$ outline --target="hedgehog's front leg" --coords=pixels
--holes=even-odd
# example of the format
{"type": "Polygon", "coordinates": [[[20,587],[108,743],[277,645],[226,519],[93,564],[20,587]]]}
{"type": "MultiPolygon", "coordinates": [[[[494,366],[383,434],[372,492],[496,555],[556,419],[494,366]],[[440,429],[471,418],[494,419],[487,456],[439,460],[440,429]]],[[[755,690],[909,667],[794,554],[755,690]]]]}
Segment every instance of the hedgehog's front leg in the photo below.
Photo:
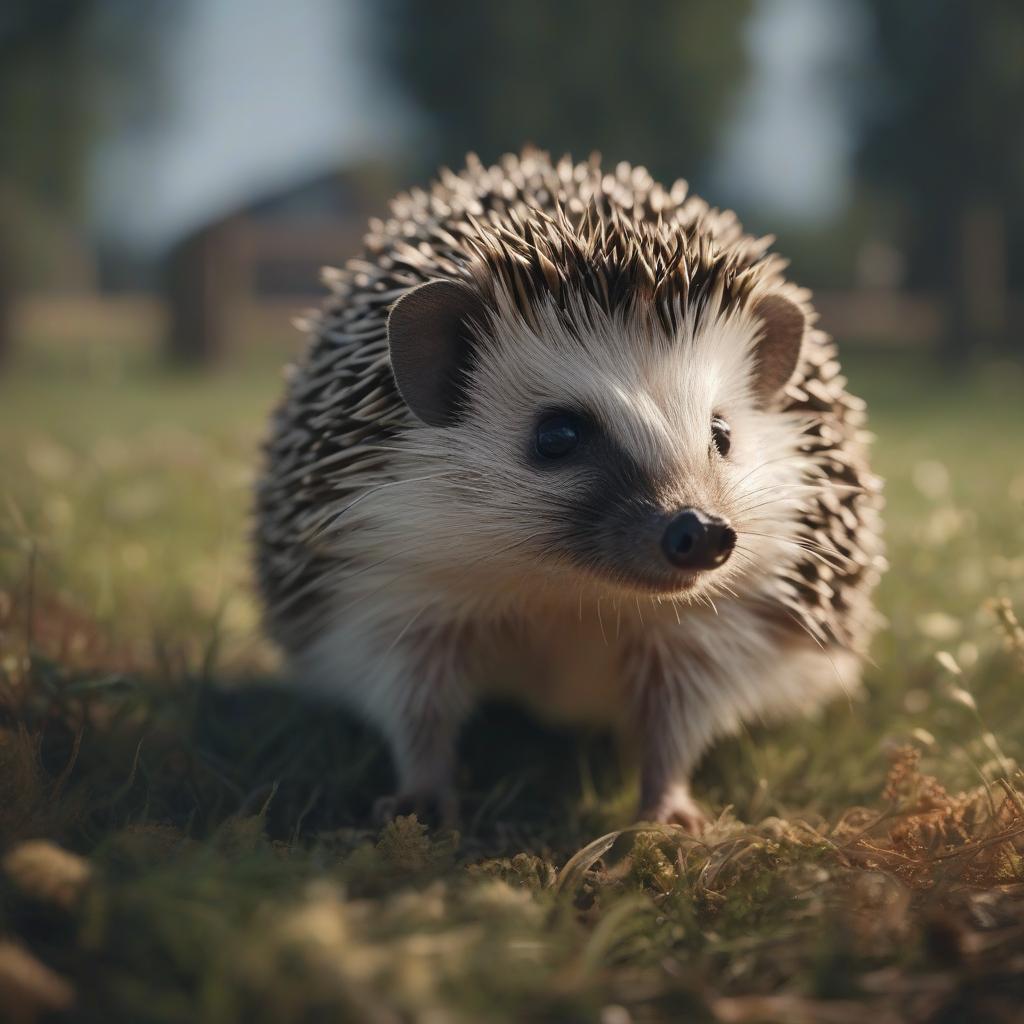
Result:
{"type": "Polygon", "coordinates": [[[676,824],[693,834],[700,834],[709,819],[691,795],[690,778],[711,737],[710,721],[686,668],[676,664],[661,645],[652,643],[632,651],[628,668],[633,689],[633,729],[640,756],[640,795],[638,820],[676,824]]]}
{"type": "Polygon", "coordinates": [[[389,743],[398,784],[396,794],[379,799],[374,806],[374,817],[381,823],[399,814],[416,813],[421,819],[434,817],[446,827],[456,823],[458,806],[455,784],[455,752],[459,730],[472,705],[463,678],[455,629],[435,627],[422,629],[406,637],[388,653],[383,671],[380,711],[375,716],[389,743]]]}

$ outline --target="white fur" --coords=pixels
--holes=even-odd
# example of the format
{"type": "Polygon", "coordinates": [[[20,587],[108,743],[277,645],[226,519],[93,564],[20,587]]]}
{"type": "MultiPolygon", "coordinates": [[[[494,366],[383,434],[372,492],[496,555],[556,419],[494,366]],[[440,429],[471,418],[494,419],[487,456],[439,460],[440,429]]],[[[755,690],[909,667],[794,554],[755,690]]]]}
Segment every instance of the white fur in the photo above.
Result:
{"type": "Polygon", "coordinates": [[[780,580],[806,555],[799,514],[818,486],[813,467],[798,451],[806,420],[757,408],[751,378],[757,326],[744,314],[699,324],[686,319],[677,337],[660,336],[650,325],[591,313],[594,329],[577,339],[566,335],[553,305],[539,308],[535,327],[528,326],[507,300],[478,356],[469,415],[456,427],[412,427],[395,443],[387,481],[368,476],[366,491],[336,511],[321,540],[343,564],[333,580],[331,624],[296,660],[297,675],[307,686],[339,699],[374,722],[392,741],[403,792],[432,795],[449,787],[453,737],[479,694],[495,690],[516,695],[545,715],[602,720],[632,734],[651,755],[648,809],[662,817],[682,814],[689,774],[713,738],[774,714],[802,713],[839,691],[856,689],[858,669],[854,656],[822,647],[794,626],[780,580]],[[558,498],[583,485],[584,469],[540,473],[522,457],[539,410],[567,405],[583,405],[633,458],[661,483],[666,507],[695,506],[729,518],[740,536],[734,557],[690,590],[655,596],[581,569],[545,544],[545,528],[560,514],[558,498]],[[733,447],[727,460],[709,457],[710,421],[718,413],[732,426],[733,447]]]}

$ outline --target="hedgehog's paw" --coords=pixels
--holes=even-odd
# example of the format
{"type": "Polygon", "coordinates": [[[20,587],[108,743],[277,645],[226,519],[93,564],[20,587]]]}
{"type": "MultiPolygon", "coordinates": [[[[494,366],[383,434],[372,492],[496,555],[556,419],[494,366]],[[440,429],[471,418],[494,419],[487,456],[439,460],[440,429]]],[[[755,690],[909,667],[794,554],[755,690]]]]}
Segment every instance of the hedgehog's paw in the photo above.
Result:
{"type": "Polygon", "coordinates": [[[687,786],[677,785],[668,788],[657,801],[641,809],[638,820],[676,825],[692,835],[697,836],[703,832],[709,823],[709,817],[693,798],[687,786]]]}
{"type": "Polygon", "coordinates": [[[416,815],[417,819],[424,824],[451,829],[458,823],[458,800],[454,791],[446,789],[434,792],[408,792],[381,797],[375,801],[372,814],[375,824],[380,827],[400,816],[416,815]]]}

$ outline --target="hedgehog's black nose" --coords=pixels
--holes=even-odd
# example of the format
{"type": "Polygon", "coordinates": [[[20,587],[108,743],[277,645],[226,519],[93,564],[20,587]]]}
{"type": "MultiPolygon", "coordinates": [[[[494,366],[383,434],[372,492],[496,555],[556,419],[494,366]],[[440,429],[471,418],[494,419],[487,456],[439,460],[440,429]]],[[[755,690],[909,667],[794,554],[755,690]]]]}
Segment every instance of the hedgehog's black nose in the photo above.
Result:
{"type": "Polygon", "coordinates": [[[690,570],[704,570],[718,567],[728,559],[736,542],[736,532],[722,519],[691,508],[682,511],[673,518],[666,529],[662,542],[663,549],[670,562],[677,567],[690,570]]]}

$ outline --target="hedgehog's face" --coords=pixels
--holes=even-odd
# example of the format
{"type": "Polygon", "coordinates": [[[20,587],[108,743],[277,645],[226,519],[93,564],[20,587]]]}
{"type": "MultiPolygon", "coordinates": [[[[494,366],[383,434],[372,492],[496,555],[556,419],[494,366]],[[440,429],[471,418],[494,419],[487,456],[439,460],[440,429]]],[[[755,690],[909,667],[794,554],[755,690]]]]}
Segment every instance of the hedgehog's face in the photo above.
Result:
{"type": "Polygon", "coordinates": [[[390,326],[393,365],[400,390],[415,413],[432,429],[422,431],[418,447],[444,463],[445,475],[430,482],[437,509],[432,522],[420,524],[449,559],[453,539],[467,562],[487,568],[506,567],[526,578],[569,572],[607,589],[638,594],[696,596],[709,588],[727,588],[730,577],[761,568],[775,555],[782,555],[800,504],[793,497],[803,478],[799,424],[773,410],[776,398],[796,367],[804,329],[804,314],[789,300],[773,295],[726,321],[687,327],[673,339],[640,324],[615,321],[592,310],[574,318],[588,327],[571,331],[553,307],[538,311],[536,327],[527,326],[508,303],[488,316],[468,288],[439,281],[416,290],[395,307],[390,326]]]}

